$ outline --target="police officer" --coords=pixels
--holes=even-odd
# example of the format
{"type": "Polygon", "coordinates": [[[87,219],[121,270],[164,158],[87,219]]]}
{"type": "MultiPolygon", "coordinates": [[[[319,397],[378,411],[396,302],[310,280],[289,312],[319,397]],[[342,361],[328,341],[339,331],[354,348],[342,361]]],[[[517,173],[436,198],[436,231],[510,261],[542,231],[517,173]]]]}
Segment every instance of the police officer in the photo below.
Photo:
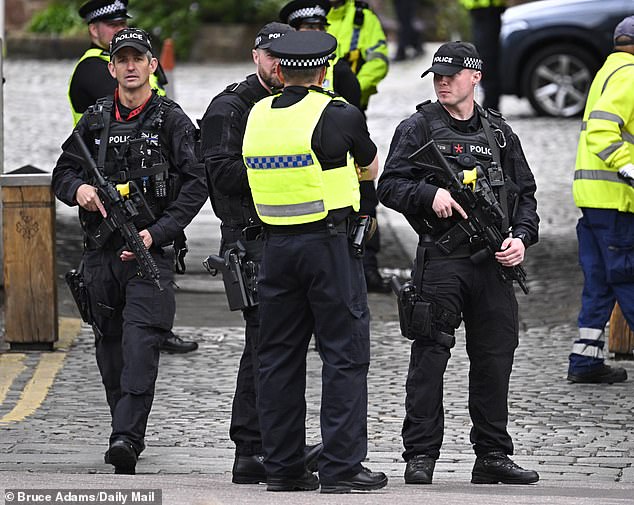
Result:
{"type": "MultiPolygon", "coordinates": [[[[330,3],[326,0],[293,0],[282,7],[279,15],[282,22],[287,23],[298,30],[312,30],[325,31],[328,25],[327,14],[330,9],[330,3]]],[[[338,58],[334,55],[327,68],[326,76],[323,83],[323,89],[333,90],[344,98],[351,104],[361,108],[361,87],[347,60],[338,58]]]]}
{"type": "MultiPolygon", "coordinates": [[[[98,99],[112,94],[117,85],[116,81],[110,74],[108,70],[108,63],[110,59],[109,46],[112,37],[120,30],[127,27],[127,21],[130,17],[127,12],[128,0],[89,0],[80,7],[79,14],[87,23],[91,44],[76,64],[69,84],[68,97],[75,126],[86,109],[95,103],[98,99]]],[[[159,66],[156,74],[152,74],[150,81],[152,87],[157,89],[160,94],[164,95],[163,85],[167,83],[165,76],[159,66]]]]}
{"type": "MultiPolygon", "coordinates": [[[[252,56],[257,71],[241,82],[231,84],[211,101],[201,121],[201,151],[205,164],[209,191],[214,211],[221,221],[221,243],[220,256],[239,242],[247,248],[244,260],[259,263],[261,259],[262,239],[261,222],[254,208],[242,156],[242,141],[247,113],[256,102],[282,87],[275,70],[279,60],[269,52],[269,47],[274,40],[293,30],[288,24],[272,22],[261,28],[256,36],[252,56]]],[[[239,484],[266,482],[266,475],[263,463],[259,418],[256,406],[257,365],[256,346],[259,330],[259,312],[257,305],[242,309],[245,324],[245,344],[239,366],[235,393],[232,406],[230,437],[237,447],[232,472],[232,482],[239,484]]],[[[306,456],[306,464],[315,470],[319,447],[309,447],[306,456]]]]}
{"type": "Polygon", "coordinates": [[[107,212],[94,185],[95,181],[76,156],[80,151],[72,136],[62,145],[63,151],[53,171],[53,188],[58,199],[70,206],[79,205],[79,214],[84,234],[83,270],[96,339],[96,355],[112,418],[112,430],[106,460],[115,467],[115,473],[134,474],[138,455],[143,450],[147,420],[152,405],[158,368],[160,343],[170,333],[175,313],[171,248],[166,248],[195,216],[207,198],[203,169],[194,152],[195,128],[176,102],[157,95],[150,87],[149,77],[157,65],[147,33],[138,29],[126,28],[115,35],[111,41],[109,70],[119,83],[114,95],[101,99],[83,115],[76,127],[104,176],[113,183],[135,182],[138,190],[131,193],[141,211],[141,196],[149,208],[134,218],[139,234],[159,269],[161,289],[140,274],[138,264],[117,230],[97,241],[97,232],[107,212]]]}
{"type": "Polygon", "coordinates": [[[406,414],[402,431],[406,459],[405,482],[409,484],[430,484],[442,442],[444,428],[442,398],[444,372],[455,340],[453,336],[462,319],[465,323],[467,352],[470,360],[469,410],[473,424],[471,439],[476,456],[472,477],[472,483],[532,483],[539,479],[538,473],[520,468],[507,456],[513,453],[513,444],[507,429],[508,412],[507,397],[514,352],[518,344],[518,308],[512,284],[499,275],[499,266],[514,267],[523,262],[525,248],[538,240],[538,220],[536,211],[535,182],[516,135],[502,118],[486,112],[474,100],[474,89],[480,80],[482,62],[474,46],[463,42],[451,42],[442,45],[434,56],[432,65],[423,75],[434,73],[434,86],[438,101],[420,104],[416,112],[397,127],[378,187],[379,199],[387,206],[403,213],[420,237],[413,277],[420,304],[417,312],[420,328],[412,345],[406,388],[406,414]],[[475,264],[473,260],[481,256],[483,245],[479,237],[467,238],[447,256],[435,245],[439,238],[468,215],[445,187],[444,180],[433,170],[414,166],[408,157],[431,139],[435,140],[440,151],[454,164],[481,165],[486,173],[505,183],[497,187],[497,198],[509,221],[508,226],[500,222],[500,231],[506,234],[510,225],[512,232],[503,242],[501,250],[475,264]],[[503,174],[493,169],[502,167],[503,174]]]}
{"type": "Polygon", "coordinates": [[[482,84],[484,94],[483,107],[498,110],[500,97],[502,93],[502,78],[499,67],[500,51],[499,39],[501,28],[501,18],[507,4],[507,0],[460,0],[461,4],[468,10],[471,21],[471,28],[473,41],[484,61],[482,84]]]}
{"type": "Polygon", "coordinates": [[[302,453],[305,442],[305,413],[306,354],[313,331],[319,342],[319,352],[323,363],[322,380],[321,429],[324,448],[318,464],[322,493],[340,493],[381,488],[387,484],[386,476],[361,467],[367,451],[367,374],[369,362],[369,315],[361,259],[355,255],[348,238],[347,229],[358,221],[354,217],[359,207],[358,177],[354,162],[358,163],[360,179],[372,179],[378,170],[376,147],[370,139],[363,116],[359,110],[321,88],[329,57],[337,47],[334,37],[319,31],[289,32],[273,42],[269,51],[280,59],[277,75],[284,84],[283,94],[262,98],[250,111],[244,137],[243,153],[256,210],[265,227],[265,241],[259,280],[260,321],[258,407],[269,491],[313,490],[319,488],[319,479],[305,469],[302,453]]]}
{"type": "Polygon", "coordinates": [[[573,191],[575,202],[582,212],[577,228],[580,264],[584,274],[584,284],[581,308],[578,319],[579,335],[573,346],[569,357],[568,380],[577,383],[606,383],[623,382],[628,378],[625,368],[605,366],[603,349],[605,340],[604,330],[617,299],[630,329],[634,327],[634,251],[632,247],[634,234],[634,96],[631,91],[634,84],[634,16],[629,16],[618,24],[614,33],[614,52],[609,55],[592,83],[585,109],[577,154],[573,191]]]}
{"type": "MultiPolygon", "coordinates": [[[[360,108],[364,111],[367,109],[370,97],[377,92],[377,86],[387,73],[389,64],[386,38],[379,19],[365,1],[353,0],[330,0],[331,8],[327,15],[328,27],[326,31],[336,37],[338,44],[336,54],[337,58],[348,62],[359,83],[361,92],[360,108]]],[[[388,284],[379,273],[377,255],[380,249],[380,228],[378,228],[367,244],[363,260],[365,277],[368,291],[386,293],[390,291],[388,284]]],[[[361,181],[361,213],[376,217],[376,209],[378,202],[374,181],[361,181]]]]}
{"type": "MultiPolygon", "coordinates": [[[[95,103],[98,99],[112,94],[117,85],[116,79],[112,77],[108,69],[108,64],[110,60],[109,45],[112,38],[116,33],[127,26],[127,21],[130,17],[127,12],[128,0],[89,0],[80,7],[79,14],[87,23],[91,40],[91,45],[77,63],[70,80],[68,96],[75,126],[86,109],[95,103]]],[[[171,332],[168,337],[164,339],[161,345],[161,350],[171,353],[186,353],[196,350],[198,346],[197,342],[185,341],[171,332]]],[[[163,87],[167,82],[159,63],[157,69],[150,77],[150,85],[157,90],[158,95],[165,95],[163,87]]],[[[186,252],[185,237],[183,233],[174,243],[181,253],[186,252]]]]}

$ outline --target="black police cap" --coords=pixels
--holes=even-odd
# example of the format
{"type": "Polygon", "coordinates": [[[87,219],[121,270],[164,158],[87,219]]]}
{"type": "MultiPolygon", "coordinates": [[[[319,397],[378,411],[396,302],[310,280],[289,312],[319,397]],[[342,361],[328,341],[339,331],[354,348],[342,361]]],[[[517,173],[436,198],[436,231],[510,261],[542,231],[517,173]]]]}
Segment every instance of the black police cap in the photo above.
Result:
{"type": "Polygon", "coordinates": [[[128,0],[89,0],[79,8],[79,15],[89,24],[96,21],[109,21],[126,19],[131,17],[127,13],[128,0]]]}
{"type": "Polygon", "coordinates": [[[326,16],[331,6],[329,0],[292,0],[281,9],[279,16],[281,21],[297,28],[303,23],[313,23],[317,24],[328,25],[326,16]]]}
{"type": "Polygon", "coordinates": [[[299,68],[311,68],[325,66],[329,59],[329,57],[335,50],[337,46],[337,42],[336,38],[326,32],[316,31],[296,31],[288,33],[283,37],[273,41],[269,49],[270,53],[280,59],[280,66],[284,67],[299,68]]]}
{"type": "Polygon", "coordinates": [[[114,35],[110,43],[110,55],[111,57],[121,49],[125,47],[130,47],[142,53],[153,52],[151,42],[148,33],[141,29],[137,28],[125,28],[114,35]]]}

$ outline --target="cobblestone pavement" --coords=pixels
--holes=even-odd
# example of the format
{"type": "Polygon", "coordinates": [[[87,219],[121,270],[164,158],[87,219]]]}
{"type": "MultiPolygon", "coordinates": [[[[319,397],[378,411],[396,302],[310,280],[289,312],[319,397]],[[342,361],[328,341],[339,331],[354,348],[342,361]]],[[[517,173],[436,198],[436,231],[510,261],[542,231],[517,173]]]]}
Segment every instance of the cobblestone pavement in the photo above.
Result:
{"type": "MultiPolygon", "coordinates": [[[[506,503],[630,503],[634,484],[634,417],[631,382],[608,386],[572,385],[566,382],[567,355],[576,332],[575,321],[582,281],[576,258],[575,225],[578,215],[570,194],[579,121],[535,118],[526,102],[504,96],[501,109],[521,139],[538,182],[539,211],[542,221],[540,243],[528,251],[529,297],[518,291],[521,308],[521,335],[510,387],[510,431],[515,443],[516,462],[539,471],[543,482],[520,490],[507,486],[477,488],[467,485],[474,459],[469,441],[470,422],[467,409],[467,360],[461,331],[445,376],[445,440],[434,478],[439,485],[424,489],[437,502],[506,503]]],[[[176,333],[199,342],[200,350],[186,355],[162,355],[156,397],[147,432],[147,448],[138,466],[141,476],[124,482],[136,486],[146,482],[162,482],[171,493],[170,503],[267,503],[261,487],[236,493],[228,483],[234,449],[227,435],[236,370],[242,347],[241,318],[227,311],[220,283],[203,273],[199,260],[218,248],[218,222],[207,205],[188,230],[190,241],[189,273],[179,280],[176,333]],[[180,502],[173,490],[185,487],[190,499],[180,502]],[[199,498],[213,487],[215,498],[199,498]]],[[[108,412],[93,355],[93,337],[85,326],[65,352],[65,360],[41,405],[26,420],[1,422],[17,406],[43,355],[25,352],[22,370],[3,396],[0,387],[0,487],[22,483],[64,485],[65,478],[51,474],[104,474],[112,471],[102,460],[108,434],[108,412]]],[[[5,171],[28,163],[50,171],[59,153],[59,146],[72,127],[64,91],[73,62],[7,61],[5,67],[5,171]]],[[[420,488],[403,485],[400,435],[409,344],[400,334],[392,295],[371,295],[372,322],[372,361],[369,378],[369,467],[387,472],[391,479],[387,492],[364,496],[364,503],[387,503],[397,499],[415,499],[420,488]]],[[[412,112],[417,103],[433,96],[431,81],[418,79],[434,48],[422,59],[394,65],[368,110],[370,130],[384,160],[395,126],[412,112]]],[[[252,70],[250,64],[227,65],[177,65],[175,76],[177,99],[192,119],[200,118],[211,96],[252,70]]],[[[417,238],[401,216],[383,207],[379,208],[385,246],[379,261],[385,272],[401,273],[409,267],[417,238]]],[[[319,439],[320,361],[315,351],[308,352],[307,440],[314,443],[319,439]]],[[[58,206],[58,259],[61,273],[74,263],[74,210],[58,206]]],[[[108,475],[72,480],[96,487],[116,482],[108,475]]],[[[67,316],[76,315],[67,295],[60,288],[60,313],[67,316]]],[[[275,503],[313,503],[303,497],[275,497],[275,503]]],[[[628,361],[619,363],[634,377],[634,365],[628,361]]]]}

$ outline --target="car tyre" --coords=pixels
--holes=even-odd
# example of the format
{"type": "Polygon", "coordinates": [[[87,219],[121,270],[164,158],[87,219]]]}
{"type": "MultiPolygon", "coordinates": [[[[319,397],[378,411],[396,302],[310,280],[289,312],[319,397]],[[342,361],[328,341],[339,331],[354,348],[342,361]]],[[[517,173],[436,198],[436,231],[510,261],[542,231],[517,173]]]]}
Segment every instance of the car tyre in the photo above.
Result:
{"type": "Polygon", "coordinates": [[[581,47],[565,44],[559,44],[542,49],[533,55],[529,60],[522,75],[522,84],[523,92],[539,115],[544,115],[556,117],[571,117],[579,115],[583,112],[589,89],[595,74],[599,67],[595,57],[589,52],[581,47]]]}

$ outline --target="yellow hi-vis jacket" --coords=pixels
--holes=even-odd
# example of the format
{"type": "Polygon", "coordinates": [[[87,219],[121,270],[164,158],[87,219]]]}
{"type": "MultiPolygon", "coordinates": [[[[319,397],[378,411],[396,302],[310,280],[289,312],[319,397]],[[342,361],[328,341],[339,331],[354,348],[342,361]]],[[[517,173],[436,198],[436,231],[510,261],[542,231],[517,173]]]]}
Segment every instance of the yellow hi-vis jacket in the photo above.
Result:
{"type": "MultiPolygon", "coordinates": [[[[86,59],[96,57],[108,63],[110,60],[109,51],[93,47],[87,50],[77,62],[71,75],[71,79],[69,81],[69,86],[67,94],[73,119],[73,125],[76,126],[83,114],[83,112],[79,112],[75,110],[70,94],[70,83],[72,82],[72,78],[79,64],[86,59]]],[[[162,96],[166,95],[165,91],[158,82],[156,75],[152,74],[150,77],[149,81],[152,88],[157,90],[157,93],[162,96]]]]}
{"type": "Polygon", "coordinates": [[[608,56],[604,64],[595,77],[590,89],[584,113],[577,153],[573,192],[575,202],[578,207],[609,209],[634,213],[634,188],[617,176],[618,170],[629,163],[634,163],[634,55],[619,50],[608,56]]]}
{"type": "Polygon", "coordinates": [[[360,198],[358,177],[352,158],[348,153],[346,166],[323,170],[312,147],[312,136],[319,120],[332,97],[322,92],[310,90],[306,96],[297,103],[285,108],[271,108],[275,96],[266,97],[255,104],[249,115],[243,141],[243,155],[253,199],[258,215],[264,223],[274,225],[293,225],[317,221],[325,218],[330,210],[352,206],[355,211],[359,209],[360,198]]]}
{"type": "Polygon", "coordinates": [[[376,93],[378,84],[386,76],[389,64],[386,37],[379,20],[377,16],[361,1],[357,7],[355,0],[347,0],[342,6],[330,9],[327,15],[328,26],[326,31],[336,38],[338,43],[336,51],[337,58],[346,58],[351,63],[351,67],[359,82],[361,90],[361,109],[367,108],[370,96],[376,93]],[[360,26],[357,21],[361,22],[360,26]]]}
{"type": "Polygon", "coordinates": [[[466,9],[470,10],[482,8],[495,7],[506,7],[507,3],[506,0],[460,0],[460,2],[466,9]]]}

